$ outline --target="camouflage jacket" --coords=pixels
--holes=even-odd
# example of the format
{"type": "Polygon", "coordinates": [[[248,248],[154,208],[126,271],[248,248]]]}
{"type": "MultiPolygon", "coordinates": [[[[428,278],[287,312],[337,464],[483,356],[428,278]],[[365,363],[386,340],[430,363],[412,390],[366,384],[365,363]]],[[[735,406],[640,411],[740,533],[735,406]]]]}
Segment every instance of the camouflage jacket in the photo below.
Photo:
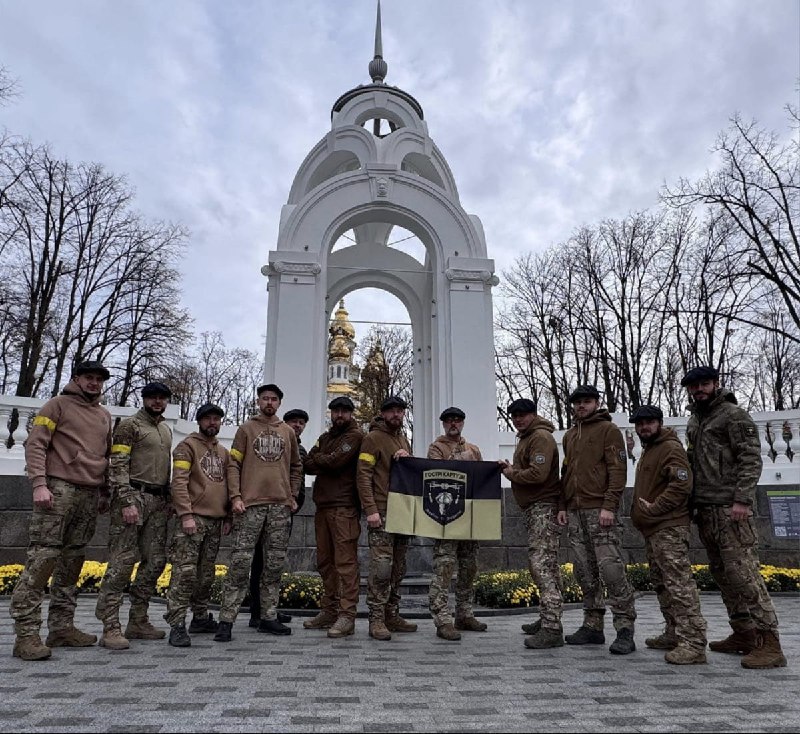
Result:
{"type": "Polygon", "coordinates": [[[695,505],[730,505],[735,502],[750,505],[754,504],[755,492],[762,470],[760,442],[756,426],[747,412],[737,406],[736,399],[732,392],[722,389],[707,407],[694,405],[687,427],[688,453],[694,477],[693,501],[695,505]]]}
{"type": "Polygon", "coordinates": [[[130,486],[132,481],[155,487],[167,487],[170,482],[172,432],[161,416],[154,418],[143,408],[134,415],[121,421],[114,431],[110,459],[109,478],[112,491],[119,499],[123,506],[133,505],[141,491],[130,486]]]}

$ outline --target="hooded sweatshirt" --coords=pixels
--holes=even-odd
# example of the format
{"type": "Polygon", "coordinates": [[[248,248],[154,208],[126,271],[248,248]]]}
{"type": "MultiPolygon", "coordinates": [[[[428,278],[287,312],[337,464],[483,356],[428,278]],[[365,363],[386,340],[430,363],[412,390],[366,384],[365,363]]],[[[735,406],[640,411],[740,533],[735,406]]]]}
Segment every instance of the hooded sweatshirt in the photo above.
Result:
{"type": "Polygon", "coordinates": [[[356,486],[356,467],[360,449],[364,435],[355,420],[351,420],[340,428],[332,426],[330,430],[321,435],[304,462],[304,468],[307,474],[316,475],[313,490],[313,499],[318,510],[333,507],[358,507],[358,494],[356,486]]]}
{"type": "Polygon", "coordinates": [[[481,452],[477,446],[468,442],[462,437],[456,440],[452,440],[446,434],[438,437],[428,448],[427,458],[441,460],[474,461],[482,461],[481,452]]]}
{"type": "Polygon", "coordinates": [[[528,428],[518,434],[518,440],[513,459],[513,468],[510,480],[515,499],[520,508],[524,509],[536,502],[556,504],[562,510],[564,503],[559,475],[559,456],[557,444],[552,434],[555,429],[554,424],[536,415],[534,420],[528,428]]]}
{"type": "Polygon", "coordinates": [[[694,477],[693,501],[697,505],[730,505],[735,502],[752,506],[763,465],[760,442],[757,427],[747,412],[738,407],[736,399],[732,392],[722,389],[707,407],[701,403],[694,403],[687,427],[688,454],[694,477]]]}
{"type": "Polygon", "coordinates": [[[357,486],[364,514],[368,516],[379,512],[385,515],[388,499],[388,490],[392,458],[395,452],[402,448],[410,454],[411,448],[401,428],[394,432],[384,424],[379,424],[375,429],[370,431],[363,439],[357,465],[357,486]]]}
{"type": "Polygon", "coordinates": [[[26,470],[34,489],[47,485],[46,476],[51,476],[76,485],[95,487],[107,492],[107,474],[112,432],[112,418],[107,409],[100,405],[100,396],[90,398],[86,396],[75,381],[70,381],[60,395],[47,401],[33,420],[33,425],[25,445],[26,470]]]}
{"type": "Polygon", "coordinates": [[[579,420],[563,436],[564,457],[562,469],[562,477],[567,509],[571,510],[600,508],[616,512],[627,481],[627,455],[623,438],[619,428],[612,422],[608,409],[599,409],[583,421],[579,420]]]}
{"type": "Polygon", "coordinates": [[[247,421],[238,428],[230,452],[230,460],[228,466],[228,484],[230,500],[240,496],[246,507],[265,504],[282,504],[290,507],[298,495],[303,474],[296,435],[293,429],[276,416],[268,417],[260,413],[255,417],[247,421]]]}
{"type": "Polygon", "coordinates": [[[172,501],[178,518],[191,513],[211,518],[221,518],[227,515],[229,502],[227,483],[227,473],[230,453],[217,441],[216,437],[208,437],[199,432],[194,432],[178,444],[173,453],[173,472],[171,488],[172,501]]]}
{"type": "Polygon", "coordinates": [[[646,537],[662,529],[690,524],[689,501],[692,483],[688,458],[684,449],[674,430],[662,427],[660,434],[654,441],[646,443],[637,467],[631,515],[632,524],[646,537]],[[643,508],[638,501],[642,498],[653,505],[648,509],[643,508]]]}

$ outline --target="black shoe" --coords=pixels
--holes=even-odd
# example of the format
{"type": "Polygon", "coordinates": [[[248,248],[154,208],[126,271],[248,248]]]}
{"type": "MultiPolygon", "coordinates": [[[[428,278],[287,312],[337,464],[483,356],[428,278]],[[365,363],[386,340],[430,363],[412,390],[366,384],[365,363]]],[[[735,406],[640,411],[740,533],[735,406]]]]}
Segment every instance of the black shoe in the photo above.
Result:
{"type": "Polygon", "coordinates": [[[251,628],[258,628],[260,623],[260,618],[258,617],[251,617],[249,621],[248,626],[251,628]]]}
{"type": "Polygon", "coordinates": [[[191,646],[191,640],[189,635],[186,630],[185,623],[182,623],[171,627],[168,641],[170,646],[179,647],[187,647],[191,646]]]}
{"type": "Polygon", "coordinates": [[[285,624],[292,621],[292,616],[284,612],[278,611],[277,614],[277,618],[278,622],[285,624]]]}
{"type": "Polygon", "coordinates": [[[618,631],[616,640],[611,645],[609,649],[610,653],[620,655],[630,654],[636,649],[633,637],[633,630],[628,628],[624,628],[618,631]]]}
{"type": "Polygon", "coordinates": [[[566,643],[572,645],[597,644],[605,644],[605,637],[602,630],[596,630],[586,626],[582,625],[575,633],[565,636],[566,643]]]}
{"type": "Polygon", "coordinates": [[[258,632],[263,633],[267,633],[277,635],[290,635],[292,631],[291,628],[287,627],[277,620],[261,620],[258,628],[258,632]]]}
{"type": "Polygon", "coordinates": [[[218,642],[231,642],[232,623],[223,621],[219,621],[216,633],[213,639],[218,642]]]}
{"type": "Polygon", "coordinates": [[[188,630],[190,634],[201,633],[213,633],[217,631],[218,626],[218,622],[214,620],[213,615],[210,613],[204,618],[193,617],[188,630]]]}

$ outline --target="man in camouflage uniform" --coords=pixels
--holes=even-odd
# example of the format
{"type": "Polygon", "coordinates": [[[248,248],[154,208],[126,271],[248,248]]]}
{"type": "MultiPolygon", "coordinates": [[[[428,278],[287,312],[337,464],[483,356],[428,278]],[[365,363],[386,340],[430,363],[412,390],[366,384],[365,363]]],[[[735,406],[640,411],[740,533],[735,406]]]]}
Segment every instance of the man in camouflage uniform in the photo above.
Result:
{"type": "Polygon", "coordinates": [[[517,444],[512,463],[501,461],[503,473],[510,481],[515,499],[522,510],[528,536],[528,554],[531,576],[539,591],[540,601],[540,618],[536,623],[523,625],[523,630],[531,635],[525,641],[525,646],[532,649],[543,649],[563,646],[564,642],[561,620],[563,604],[562,583],[558,555],[562,526],[566,524],[559,472],[559,456],[557,444],[553,436],[554,424],[536,415],[534,402],[527,399],[517,399],[506,408],[517,431],[517,444]]]}
{"type": "Polygon", "coordinates": [[[613,422],[607,409],[599,407],[600,394],[595,386],[579,386],[569,397],[576,422],[563,437],[564,458],[562,470],[563,488],[568,514],[569,538],[574,558],[575,574],[583,595],[584,619],[582,626],[573,634],[564,636],[568,645],[604,644],[605,636],[603,631],[605,610],[604,587],[607,592],[617,636],[609,649],[612,654],[629,654],[635,650],[634,627],[636,616],[633,590],[626,576],[626,565],[623,558],[617,514],[621,497],[627,482],[626,452],[622,433],[613,422]]]}
{"type": "Polygon", "coordinates": [[[173,453],[172,501],[181,526],[177,528],[171,552],[172,573],[167,598],[167,611],[163,616],[170,626],[169,644],[176,647],[187,647],[192,644],[189,634],[216,632],[218,626],[208,609],[221,535],[229,533],[228,508],[229,504],[227,482],[228,452],[216,439],[225,412],[218,406],[208,403],[199,408],[196,414],[199,431],[191,434],[176,447],[173,453]],[[186,612],[190,605],[193,612],[193,617],[187,634],[185,623],[186,612]]]}
{"type": "MultiPolygon", "coordinates": [[[[477,572],[478,542],[473,540],[446,540],[436,539],[433,548],[433,572],[429,592],[429,608],[435,624],[437,636],[446,640],[460,641],[461,636],[458,630],[473,631],[486,631],[487,625],[475,618],[472,608],[474,593],[473,585],[477,572]],[[448,605],[448,598],[453,572],[457,568],[456,591],[456,608],[455,621],[448,605]]],[[[466,417],[464,411],[456,407],[449,407],[442,412],[439,419],[443,423],[444,434],[437,438],[428,448],[427,458],[454,461],[482,461],[481,452],[477,446],[466,441],[461,435],[466,417]]]]}
{"type": "MultiPolygon", "coordinates": [[[[260,583],[264,565],[262,542],[258,542],[255,548],[250,571],[249,594],[250,627],[258,628],[261,620],[260,583]]],[[[309,418],[307,412],[301,409],[295,408],[284,413],[283,420],[295,433],[302,463],[307,458],[307,452],[301,441],[301,437],[309,418]]],[[[305,479],[303,475],[296,502],[296,509],[291,512],[289,533],[290,537],[293,529],[293,518],[302,508],[305,498],[305,479]]],[[[278,621],[284,624],[291,622],[292,618],[289,614],[278,610],[277,615],[278,621]]]]}
{"type": "Polygon", "coordinates": [[[405,573],[409,536],[386,532],[385,525],[389,481],[392,461],[410,455],[410,446],[403,432],[403,422],[407,405],[401,397],[391,396],[382,402],[380,410],[383,420],[375,425],[363,440],[357,466],[357,486],[361,504],[368,525],[369,564],[367,598],[369,610],[369,636],[377,640],[391,640],[391,632],[415,632],[418,627],[399,616],[400,595],[399,588],[405,573]]]}
{"type": "Polygon", "coordinates": [[[103,633],[99,644],[113,650],[128,649],[130,639],[163,639],[165,632],[154,627],[148,619],[149,598],[155,593],[157,581],[166,566],[167,525],[170,510],[169,497],[170,465],[172,434],[163,417],[171,392],[162,382],[151,382],[142,389],[143,407],[134,415],[121,421],[114,432],[110,463],[110,480],[112,492],[111,522],[109,532],[108,566],[99,590],[95,614],[103,624],[103,633]],[[139,564],[135,580],[131,583],[129,593],[131,604],[128,623],[123,636],[120,624],[120,612],[125,588],[129,583],[137,559],[139,564]]]}
{"type": "Polygon", "coordinates": [[[277,385],[267,384],[258,387],[257,394],[258,415],[242,424],[237,431],[231,448],[228,469],[228,486],[234,523],[230,564],[223,586],[219,625],[214,640],[218,642],[229,642],[232,638],[232,628],[247,590],[249,573],[256,544],[262,543],[264,565],[260,586],[261,620],[257,631],[277,635],[290,635],[292,630],[277,619],[281,577],[286,557],[292,512],[297,509],[297,499],[302,479],[302,466],[295,431],[276,416],[284,394],[277,385]]]}
{"type": "Polygon", "coordinates": [[[719,387],[719,372],[714,367],[702,366],[690,370],[682,380],[692,401],[692,413],[687,426],[688,453],[694,477],[693,500],[699,533],[708,555],[710,570],[720,588],[733,632],[727,639],[709,643],[711,651],[745,655],[740,664],[746,668],[771,668],[786,666],[778,635],[778,622],[774,607],[760,573],[757,549],[758,532],[752,517],[756,491],[762,468],[760,442],[757,429],[751,417],[737,405],[736,397],[729,391],[719,387]]]}
{"type": "Polygon", "coordinates": [[[33,513],[30,521],[29,542],[25,567],[11,597],[10,612],[17,635],[12,654],[24,660],[41,660],[51,657],[51,648],[59,646],[79,647],[93,645],[97,638],[74,627],[74,615],[77,602],[77,584],[85,556],[85,547],[94,534],[98,511],[105,512],[108,506],[107,470],[111,436],[111,415],[99,404],[103,386],[110,373],[100,362],[90,361],[77,364],[70,381],[60,395],[47,401],[35,418],[25,448],[26,470],[33,487],[33,513]],[[48,621],[49,632],[45,646],[40,637],[42,599],[51,575],[48,621]]]}
{"type": "Polygon", "coordinates": [[[665,632],[658,637],[645,639],[646,647],[666,650],[665,661],[672,664],[701,664],[706,662],[706,622],[701,613],[699,596],[689,557],[691,473],[687,455],[673,429],[663,427],[663,414],[659,407],[646,405],[637,409],[630,418],[642,443],[643,451],[637,466],[631,514],[632,523],[644,536],[651,580],[666,624],[665,632]]]}

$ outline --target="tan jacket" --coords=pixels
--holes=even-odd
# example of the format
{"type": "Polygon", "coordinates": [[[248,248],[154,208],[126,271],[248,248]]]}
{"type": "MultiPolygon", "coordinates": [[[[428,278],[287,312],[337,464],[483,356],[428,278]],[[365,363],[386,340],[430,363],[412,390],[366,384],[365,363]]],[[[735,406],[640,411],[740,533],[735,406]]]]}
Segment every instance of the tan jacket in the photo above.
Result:
{"type": "Polygon", "coordinates": [[[110,414],[100,403],[100,398],[88,399],[74,381],[70,381],[60,395],[47,401],[34,419],[32,428],[25,445],[26,471],[34,489],[46,485],[46,477],[51,476],[77,485],[97,487],[107,492],[108,457],[110,452],[112,419],[110,414]]]}
{"type": "Polygon", "coordinates": [[[231,500],[240,496],[246,507],[264,504],[282,504],[291,507],[292,500],[297,498],[303,476],[303,470],[296,435],[293,429],[277,417],[268,418],[260,414],[241,425],[236,432],[230,452],[230,460],[228,466],[228,487],[231,500]]]}
{"type": "Polygon", "coordinates": [[[357,486],[363,512],[367,516],[379,512],[385,514],[388,500],[388,490],[392,459],[395,452],[401,449],[411,452],[410,446],[401,428],[395,433],[382,424],[365,436],[361,446],[357,468],[357,486]]]}
{"type": "Polygon", "coordinates": [[[229,502],[227,480],[229,453],[215,438],[208,438],[198,431],[189,435],[177,445],[173,453],[173,474],[171,488],[172,500],[176,513],[179,517],[192,514],[213,518],[225,517],[228,513],[229,502]]]}
{"type": "Polygon", "coordinates": [[[534,503],[548,503],[557,505],[558,509],[564,509],[564,502],[559,474],[559,454],[557,444],[552,434],[555,429],[554,425],[537,415],[532,424],[524,431],[518,434],[518,440],[513,459],[513,469],[510,480],[515,499],[520,508],[524,509],[534,503]]]}
{"type": "Polygon", "coordinates": [[[690,524],[689,501],[692,485],[692,475],[687,454],[674,431],[669,428],[662,428],[660,436],[653,442],[645,445],[642,455],[637,466],[631,517],[633,525],[646,537],[665,528],[690,524]],[[647,511],[639,505],[639,497],[654,504],[647,511]]]}
{"type": "Polygon", "coordinates": [[[159,488],[165,488],[170,482],[170,456],[172,444],[172,433],[162,416],[153,417],[143,407],[134,415],[121,421],[114,431],[111,450],[109,474],[111,489],[119,498],[123,506],[131,505],[141,492],[131,487],[131,481],[159,488]]]}
{"type": "Polygon", "coordinates": [[[562,470],[562,477],[567,509],[585,509],[600,508],[616,512],[627,481],[627,455],[623,437],[618,427],[612,422],[608,410],[600,409],[583,421],[579,421],[565,433],[563,440],[564,456],[562,470]]]}
{"type": "Polygon", "coordinates": [[[453,441],[445,435],[438,436],[428,449],[427,458],[431,459],[446,460],[482,461],[481,452],[477,446],[468,442],[462,437],[457,441],[453,441]]]}
{"type": "Polygon", "coordinates": [[[305,473],[316,476],[313,488],[313,499],[317,508],[338,507],[358,507],[358,493],[356,487],[356,466],[364,434],[355,421],[351,420],[341,431],[334,427],[322,434],[309,452],[304,462],[305,473]]]}

